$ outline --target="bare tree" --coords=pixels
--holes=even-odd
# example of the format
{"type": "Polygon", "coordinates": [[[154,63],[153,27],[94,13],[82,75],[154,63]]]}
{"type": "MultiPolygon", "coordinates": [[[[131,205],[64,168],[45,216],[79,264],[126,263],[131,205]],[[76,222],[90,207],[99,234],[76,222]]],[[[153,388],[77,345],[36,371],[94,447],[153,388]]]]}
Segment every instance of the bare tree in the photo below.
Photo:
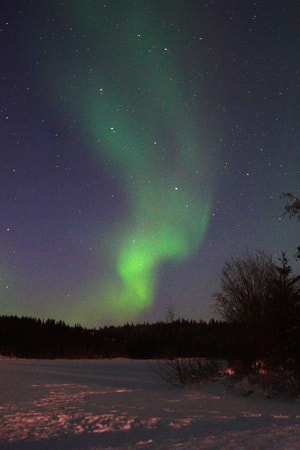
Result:
{"type": "MultiPolygon", "coordinates": [[[[287,203],[285,207],[284,214],[288,215],[291,218],[296,218],[299,222],[300,220],[300,199],[294,196],[293,194],[289,193],[283,193],[280,198],[284,198],[287,199],[287,203]]],[[[297,247],[297,252],[295,256],[299,259],[300,259],[300,246],[297,247]]]]}
{"type": "Polygon", "coordinates": [[[233,259],[225,263],[221,276],[221,291],[215,294],[217,305],[217,309],[223,319],[230,322],[243,322],[249,324],[258,326],[262,325],[261,321],[272,292],[276,275],[276,269],[271,256],[267,255],[261,250],[254,255],[248,252],[243,256],[239,258],[233,259]]]}
{"type": "Polygon", "coordinates": [[[239,335],[237,336],[241,363],[241,370],[246,372],[250,370],[257,360],[262,360],[267,353],[270,346],[271,335],[270,316],[269,312],[276,276],[276,267],[273,261],[272,257],[260,250],[253,255],[247,252],[241,257],[229,261],[225,263],[221,276],[221,291],[215,294],[217,309],[223,319],[228,322],[233,324],[237,324],[240,331],[239,335]]]}
{"type": "Polygon", "coordinates": [[[266,255],[262,250],[253,255],[248,252],[242,257],[230,261],[225,264],[221,277],[221,290],[215,296],[218,310],[224,320],[233,324],[238,324],[241,331],[238,337],[240,348],[241,361],[245,370],[249,370],[259,359],[268,368],[289,367],[300,367],[299,354],[300,322],[300,301],[299,276],[293,276],[284,252],[279,260],[282,265],[278,266],[273,262],[273,257],[266,255]]]}
{"type": "Polygon", "coordinates": [[[288,202],[285,207],[285,214],[288,214],[290,218],[295,217],[300,221],[300,199],[294,196],[293,194],[289,193],[283,193],[280,198],[286,198],[288,202]]]}
{"type": "Polygon", "coordinates": [[[175,306],[173,304],[169,304],[167,307],[166,312],[166,321],[167,323],[171,323],[175,322],[175,306]]]}

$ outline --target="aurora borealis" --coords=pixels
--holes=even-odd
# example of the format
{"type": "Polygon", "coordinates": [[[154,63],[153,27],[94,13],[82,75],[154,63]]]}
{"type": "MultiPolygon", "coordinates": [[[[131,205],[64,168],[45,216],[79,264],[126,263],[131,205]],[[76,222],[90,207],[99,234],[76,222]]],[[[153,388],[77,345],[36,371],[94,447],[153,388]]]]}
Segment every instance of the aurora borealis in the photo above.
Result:
{"type": "Polygon", "coordinates": [[[212,294],[216,289],[221,266],[227,258],[245,249],[262,247],[276,255],[284,249],[292,256],[297,244],[297,226],[282,217],[283,204],[279,197],[284,190],[298,193],[300,156],[297,147],[299,105],[297,101],[297,47],[296,6],[285,7],[283,1],[277,1],[270,15],[267,1],[241,3],[170,1],[51,1],[48,5],[18,1],[18,7],[5,0],[2,8],[3,66],[2,151],[1,284],[3,313],[53,317],[90,325],[142,320],[161,320],[168,304],[173,304],[178,315],[207,318],[212,315],[212,294]]]}
{"type": "Polygon", "coordinates": [[[94,303],[107,304],[106,312],[110,311],[112,316],[134,317],[152,306],[155,298],[157,273],[161,264],[169,260],[183,260],[198,249],[207,229],[212,201],[212,168],[193,109],[192,100],[175,80],[180,78],[176,65],[176,55],[173,57],[168,35],[160,31],[157,7],[148,10],[142,3],[131,4],[126,2],[118,7],[120,22],[117,29],[109,30],[110,21],[105,12],[107,8],[97,6],[94,2],[86,15],[80,13],[85,10],[86,1],[66,4],[76,19],[80,30],[91,34],[89,52],[94,54],[95,61],[105,60],[108,68],[96,67],[93,71],[93,82],[89,84],[90,72],[80,74],[79,112],[82,116],[89,134],[93,139],[93,147],[96,155],[108,168],[109,172],[116,173],[123,184],[127,198],[127,219],[112,239],[119,242],[114,262],[115,268],[104,290],[102,281],[94,293],[94,303]],[[116,41],[120,44],[114,47],[110,44],[116,41]],[[124,53],[123,58],[120,52],[120,45],[124,53]],[[111,74],[119,75],[111,79],[111,74]]]}

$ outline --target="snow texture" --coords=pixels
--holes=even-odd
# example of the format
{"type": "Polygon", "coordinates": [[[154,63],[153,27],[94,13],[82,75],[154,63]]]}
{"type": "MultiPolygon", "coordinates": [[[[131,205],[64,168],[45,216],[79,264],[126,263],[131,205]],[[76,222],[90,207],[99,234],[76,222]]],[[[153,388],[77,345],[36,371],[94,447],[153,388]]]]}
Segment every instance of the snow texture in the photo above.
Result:
{"type": "Polygon", "coordinates": [[[48,450],[145,449],[292,449],[300,449],[300,404],[298,399],[268,399],[259,394],[245,397],[224,383],[203,383],[194,389],[173,387],[165,383],[153,369],[155,362],[125,360],[49,361],[27,360],[8,360],[2,359],[0,365],[0,450],[48,450]]]}

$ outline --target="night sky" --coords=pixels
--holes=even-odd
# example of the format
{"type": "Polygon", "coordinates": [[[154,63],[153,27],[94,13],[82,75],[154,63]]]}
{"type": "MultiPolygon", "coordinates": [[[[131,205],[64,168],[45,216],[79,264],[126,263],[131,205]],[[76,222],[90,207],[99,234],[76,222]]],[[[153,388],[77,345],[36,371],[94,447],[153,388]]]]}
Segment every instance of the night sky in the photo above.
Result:
{"type": "Polygon", "coordinates": [[[68,0],[64,1],[2,0],[0,8],[1,83],[0,224],[0,313],[60,319],[86,326],[164,320],[168,305],[174,305],[176,318],[208,319],[214,315],[214,292],[218,291],[220,274],[225,261],[249,250],[263,249],[277,260],[284,249],[298,271],[294,256],[299,240],[299,224],[283,215],[285,202],[279,197],[284,190],[300,196],[299,106],[300,2],[284,0],[156,0],[68,0]]]}

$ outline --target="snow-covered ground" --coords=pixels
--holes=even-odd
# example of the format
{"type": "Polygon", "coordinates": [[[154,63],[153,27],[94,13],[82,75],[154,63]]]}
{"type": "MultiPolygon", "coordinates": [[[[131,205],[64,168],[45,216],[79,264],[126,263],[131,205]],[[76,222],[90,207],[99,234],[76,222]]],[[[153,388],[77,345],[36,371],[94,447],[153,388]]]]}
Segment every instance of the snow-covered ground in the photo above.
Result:
{"type": "Polygon", "coordinates": [[[102,360],[74,361],[0,360],[0,450],[33,450],[130,449],[300,449],[300,402],[296,400],[268,399],[260,395],[244,397],[222,383],[209,383],[201,385],[194,389],[172,387],[164,382],[146,361],[118,360],[102,360]]]}

